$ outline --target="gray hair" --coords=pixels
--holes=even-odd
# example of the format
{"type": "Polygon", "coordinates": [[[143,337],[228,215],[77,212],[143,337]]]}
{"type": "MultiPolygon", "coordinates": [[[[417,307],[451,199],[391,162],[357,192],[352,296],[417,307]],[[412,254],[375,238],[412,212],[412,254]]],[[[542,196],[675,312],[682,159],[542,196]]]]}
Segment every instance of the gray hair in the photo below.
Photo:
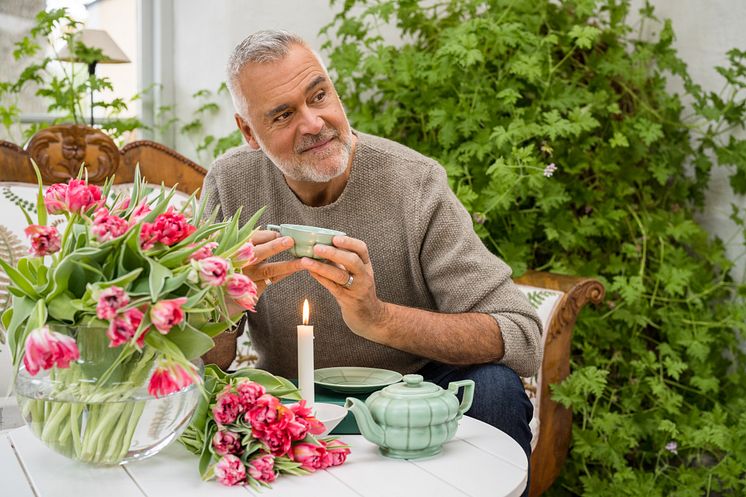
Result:
{"type": "Polygon", "coordinates": [[[261,30],[250,35],[237,45],[232,52],[227,65],[227,86],[230,92],[236,112],[248,123],[248,103],[239,85],[239,76],[244,66],[250,63],[268,63],[283,59],[288,53],[291,47],[297,45],[305,47],[312,51],[326,73],[326,68],[318,54],[310,48],[303,38],[297,35],[283,30],[261,30]]]}

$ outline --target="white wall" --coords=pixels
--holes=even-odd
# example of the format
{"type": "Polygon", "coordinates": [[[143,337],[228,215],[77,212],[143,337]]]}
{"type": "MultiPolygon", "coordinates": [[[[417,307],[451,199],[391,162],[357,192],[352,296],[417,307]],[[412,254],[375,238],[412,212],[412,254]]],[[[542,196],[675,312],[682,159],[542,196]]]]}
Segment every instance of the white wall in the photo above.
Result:
{"type": "MultiPolygon", "coordinates": [[[[332,8],[327,0],[251,0],[223,0],[209,3],[199,0],[176,0],[174,4],[174,95],[183,120],[188,120],[195,106],[190,95],[202,88],[215,89],[224,78],[224,66],[231,49],[248,34],[259,29],[282,28],[298,33],[318,50],[323,40],[318,37],[318,31],[331,20],[340,7],[332,8]]],[[[713,68],[725,62],[725,52],[732,47],[746,48],[746,29],[743,29],[746,18],[746,0],[652,0],[659,18],[671,18],[677,35],[676,45],[682,58],[686,61],[694,80],[708,90],[719,91],[723,83],[713,68]]],[[[743,240],[736,228],[728,219],[731,201],[746,208],[746,200],[733,195],[728,184],[726,171],[719,170],[713,176],[707,208],[701,220],[712,232],[729,241],[729,255],[740,262],[734,277],[742,278],[744,273],[743,240]]],[[[226,98],[221,114],[209,123],[208,131],[220,136],[234,129],[231,104],[226,98]]],[[[192,144],[187,138],[177,136],[175,143],[177,149],[195,158],[192,144]]],[[[638,6],[643,0],[634,0],[638,6]]]]}
{"type": "MultiPolygon", "coordinates": [[[[249,34],[260,29],[285,29],[300,35],[314,48],[318,51],[323,40],[317,36],[320,28],[332,20],[334,13],[327,0],[225,0],[210,2],[199,0],[177,0],[174,4],[174,100],[180,110],[179,115],[182,120],[189,121],[197,103],[191,98],[195,91],[204,88],[214,91],[225,78],[225,65],[232,49],[249,34]]],[[[235,129],[232,106],[229,98],[223,98],[224,109],[218,117],[208,123],[208,132],[222,136],[235,129]]],[[[194,145],[186,136],[176,136],[175,148],[195,158],[194,145]]]]}
{"type": "MultiPolygon", "coordinates": [[[[109,77],[115,91],[108,90],[97,94],[95,99],[110,100],[118,96],[127,101],[138,92],[137,69],[139,65],[137,47],[137,25],[136,4],[130,0],[108,0],[91,4],[88,8],[87,28],[106,30],[113,40],[130,60],[130,63],[116,64],[97,64],[96,73],[99,77],[109,77]]],[[[137,105],[129,105],[128,110],[122,113],[122,117],[137,116],[137,105]]],[[[105,117],[99,108],[95,117],[105,117]]]]}

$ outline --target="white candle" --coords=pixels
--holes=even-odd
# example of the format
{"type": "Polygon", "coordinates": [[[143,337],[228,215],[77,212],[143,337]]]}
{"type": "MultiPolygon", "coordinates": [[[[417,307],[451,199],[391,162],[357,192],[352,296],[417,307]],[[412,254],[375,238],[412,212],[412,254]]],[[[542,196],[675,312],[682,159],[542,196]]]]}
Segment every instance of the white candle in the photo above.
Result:
{"type": "Polygon", "coordinates": [[[309,319],[309,307],[308,300],[305,298],[303,306],[303,325],[297,325],[298,349],[298,384],[301,396],[305,400],[308,407],[313,409],[314,399],[314,361],[313,338],[313,326],[308,325],[309,319]]]}

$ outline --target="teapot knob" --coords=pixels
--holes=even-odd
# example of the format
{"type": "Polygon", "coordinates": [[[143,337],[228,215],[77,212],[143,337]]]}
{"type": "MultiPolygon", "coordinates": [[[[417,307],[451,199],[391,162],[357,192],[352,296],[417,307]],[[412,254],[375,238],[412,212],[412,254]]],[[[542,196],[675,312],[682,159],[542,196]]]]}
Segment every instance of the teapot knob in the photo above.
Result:
{"type": "Polygon", "coordinates": [[[408,374],[403,376],[403,380],[407,387],[418,387],[422,383],[424,379],[422,375],[418,374],[408,374]]]}

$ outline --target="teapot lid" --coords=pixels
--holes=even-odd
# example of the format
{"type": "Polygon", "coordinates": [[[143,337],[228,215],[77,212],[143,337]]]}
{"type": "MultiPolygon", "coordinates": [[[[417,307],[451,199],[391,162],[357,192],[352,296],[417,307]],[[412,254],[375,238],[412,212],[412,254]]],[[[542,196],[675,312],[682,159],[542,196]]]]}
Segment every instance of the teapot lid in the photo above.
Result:
{"type": "Polygon", "coordinates": [[[418,397],[432,397],[443,393],[444,389],[433,383],[425,382],[423,376],[418,374],[408,374],[403,376],[402,382],[390,385],[383,389],[386,394],[397,397],[405,397],[409,398],[418,397]]]}

